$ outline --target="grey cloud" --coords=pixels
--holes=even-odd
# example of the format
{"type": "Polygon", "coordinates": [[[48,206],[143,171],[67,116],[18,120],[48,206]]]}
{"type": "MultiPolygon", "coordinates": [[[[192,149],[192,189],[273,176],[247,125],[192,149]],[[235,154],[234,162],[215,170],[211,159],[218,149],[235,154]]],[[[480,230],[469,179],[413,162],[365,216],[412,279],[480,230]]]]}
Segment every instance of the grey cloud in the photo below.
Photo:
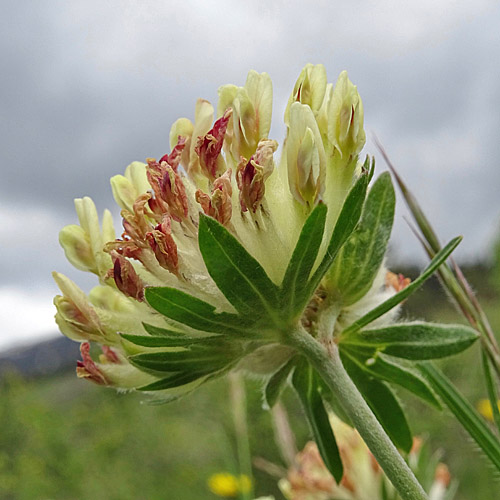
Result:
{"type": "MultiPolygon", "coordinates": [[[[73,2],[11,2],[2,21],[0,61],[7,70],[2,80],[1,159],[0,203],[12,206],[45,207],[64,223],[75,222],[72,198],[90,194],[101,210],[112,203],[108,177],[121,172],[129,162],[166,153],[170,124],[180,116],[192,117],[197,96],[216,100],[216,86],[229,82],[243,84],[248,68],[270,72],[275,86],[275,121],[281,119],[286,99],[303,64],[309,61],[326,63],[331,82],[346,67],[365,101],[367,129],[376,131],[424,205],[429,206],[440,232],[466,232],[466,255],[484,252],[484,241],[491,237],[491,227],[498,223],[500,204],[496,191],[500,183],[497,161],[500,145],[496,139],[500,125],[500,70],[492,61],[500,59],[498,31],[500,8],[489,9],[466,22],[469,9],[442,24],[446,32],[439,32],[440,23],[432,21],[430,33],[425,33],[424,10],[413,35],[406,35],[396,24],[385,26],[374,10],[363,11],[361,2],[349,4],[318,2],[306,13],[293,4],[278,3],[264,9],[267,3],[257,2],[213,10],[215,5],[187,2],[182,13],[174,12],[172,3],[157,3],[158,16],[131,2],[122,10],[121,3],[73,2]],[[457,172],[452,164],[443,164],[440,171],[431,171],[436,165],[424,165],[418,144],[426,145],[444,131],[462,137],[475,133],[478,143],[477,157],[470,169],[464,163],[457,172]]],[[[52,228],[46,236],[52,242],[37,249],[37,258],[23,248],[2,249],[4,280],[16,280],[14,268],[7,263],[15,258],[33,279],[43,279],[63,258],[55,242],[57,234],[52,228]]],[[[421,255],[398,221],[396,244],[408,256],[421,255]]],[[[384,15],[395,24],[398,20],[388,10],[384,15]]]]}

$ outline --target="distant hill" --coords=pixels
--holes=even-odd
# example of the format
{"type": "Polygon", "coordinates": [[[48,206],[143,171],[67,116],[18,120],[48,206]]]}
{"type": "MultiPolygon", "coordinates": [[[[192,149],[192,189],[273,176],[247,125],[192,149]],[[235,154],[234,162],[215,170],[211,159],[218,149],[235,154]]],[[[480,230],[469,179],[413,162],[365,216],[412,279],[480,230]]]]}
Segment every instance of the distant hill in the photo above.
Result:
{"type": "Polygon", "coordinates": [[[36,344],[11,349],[0,353],[0,378],[5,374],[9,372],[15,372],[27,377],[35,377],[49,375],[68,370],[76,366],[76,362],[80,357],[79,348],[79,344],[61,335],[51,340],[44,341],[36,344]]]}

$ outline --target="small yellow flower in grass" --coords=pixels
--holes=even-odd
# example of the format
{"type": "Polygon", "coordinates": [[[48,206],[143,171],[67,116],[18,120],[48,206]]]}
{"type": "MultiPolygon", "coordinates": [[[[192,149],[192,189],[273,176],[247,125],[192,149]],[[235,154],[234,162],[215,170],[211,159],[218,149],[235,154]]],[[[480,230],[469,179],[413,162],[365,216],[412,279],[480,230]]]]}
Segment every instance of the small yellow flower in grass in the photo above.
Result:
{"type": "MultiPolygon", "coordinates": [[[[493,412],[491,404],[489,400],[487,399],[481,399],[477,404],[477,408],[480,414],[488,420],[493,422],[493,412]]],[[[497,404],[500,411],[500,400],[499,401],[498,399],[497,404]]]]}
{"type": "Polygon", "coordinates": [[[251,488],[251,481],[249,477],[245,475],[241,475],[238,477],[232,474],[224,472],[225,473],[218,473],[211,475],[208,481],[208,486],[211,492],[223,498],[236,498],[241,493],[248,493],[251,488]]]}

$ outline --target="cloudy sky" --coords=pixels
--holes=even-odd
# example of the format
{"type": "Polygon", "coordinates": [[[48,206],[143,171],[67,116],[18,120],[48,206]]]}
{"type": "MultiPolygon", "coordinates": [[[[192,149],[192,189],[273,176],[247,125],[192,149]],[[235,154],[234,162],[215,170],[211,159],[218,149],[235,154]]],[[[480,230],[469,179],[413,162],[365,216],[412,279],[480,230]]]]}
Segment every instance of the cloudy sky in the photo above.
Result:
{"type": "MultiPolygon", "coordinates": [[[[272,136],[280,141],[283,132],[282,115],[287,98],[304,63],[324,63],[332,82],[344,68],[363,96],[367,134],[376,134],[431,217],[444,240],[461,233],[466,237],[456,256],[463,260],[483,258],[500,228],[500,64],[500,5],[493,1],[421,0],[413,3],[394,0],[362,1],[287,1],[230,0],[138,1],[3,1],[0,25],[0,59],[3,70],[0,85],[0,170],[0,349],[31,339],[54,334],[52,296],[58,292],[49,275],[54,268],[69,275],[88,291],[92,279],[67,265],[56,238],[60,227],[76,222],[72,199],[90,194],[100,210],[114,206],[108,178],[123,171],[128,163],[167,152],[170,124],[180,116],[192,117],[197,96],[216,102],[217,88],[224,83],[244,84],[248,69],[268,72],[273,79],[275,100],[272,136]]],[[[400,204],[392,246],[392,257],[398,261],[423,260],[423,253],[403,221],[404,209],[400,204]]],[[[373,143],[369,141],[364,151],[377,154],[373,143]]],[[[386,167],[378,161],[379,172],[386,167]]]]}

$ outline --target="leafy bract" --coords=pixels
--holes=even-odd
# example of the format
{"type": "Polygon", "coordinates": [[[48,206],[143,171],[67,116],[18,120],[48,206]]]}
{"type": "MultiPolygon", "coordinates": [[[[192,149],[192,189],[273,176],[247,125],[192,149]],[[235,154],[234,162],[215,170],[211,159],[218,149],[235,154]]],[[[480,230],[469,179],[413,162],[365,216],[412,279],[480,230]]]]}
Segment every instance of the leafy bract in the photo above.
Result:
{"type": "Polygon", "coordinates": [[[471,328],[464,325],[452,324],[439,324],[420,322],[412,322],[408,323],[395,324],[376,329],[358,330],[345,334],[341,338],[341,344],[348,346],[357,346],[363,348],[371,348],[392,356],[415,360],[421,360],[445,357],[462,351],[468,347],[478,338],[478,334],[471,328]]]}
{"type": "Polygon", "coordinates": [[[397,447],[406,452],[410,451],[413,442],[412,435],[403,411],[394,394],[386,384],[369,376],[341,350],[340,352],[343,365],[351,378],[359,390],[388,435],[397,447]]]}
{"type": "Polygon", "coordinates": [[[147,287],[145,290],[145,295],[149,305],[165,316],[195,329],[203,331],[217,333],[233,334],[240,335],[245,329],[246,324],[237,315],[223,312],[219,314],[215,312],[215,307],[210,304],[177,289],[168,287],[147,287]]]}
{"type": "Polygon", "coordinates": [[[300,302],[298,311],[295,304],[302,288],[304,281],[308,280],[322,241],[327,213],[327,208],[323,203],[319,203],[309,216],[304,225],[289,263],[281,286],[282,300],[283,304],[289,315],[293,316],[294,313],[300,313],[300,302]]]}
{"type": "Polygon", "coordinates": [[[210,217],[200,213],[200,218],[198,238],[200,250],[209,274],[215,282],[217,286],[228,300],[242,316],[255,318],[259,315],[265,315],[269,318],[275,318],[276,311],[279,307],[279,293],[278,288],[270,279],[260,264],[222,224],[210,217]]]}
{"type": "Polygon", "coordinates": [[[425,378],[420,375],[419,371],[411,366],[409,362],[395,359],[370,349],[362,348],[358,348],[348,345],[341,345],[342,353],[346,356],[362,370],[371,377],[386,381],[392,384],[396,384],[406,389],[438,409],[441,409],[441,405],[425,378]]]}
{"type": "Polygon", "coordinates": [[[339,484],[343,475],[343,467],[338,448],[322,398],[318,390],[318,386],[315,373],[312,367],[306,360],[302,360],[299,365],[295,368],[292,378],[292,383],[302,403],[314,437],[321,455],[325,464],[334,477],[339,484]]]}
{"type": "Polygon", "coordinates": [[[270,378],[265,386],[264,391],[265,402],[270,409],[275,405],[279,398],[286,385],[287,380],[290,373],[295,366],[296,360],[293,358],[286,363],[277,370],[270,378]]]}
{"type": "Polygon", "coordinates": [[[297,302],[303,308],[319,285],[321,280],[332,264],[342,246],[355,228],[360,218],[366,195],[367,188],[370,177],[365,171],[358,179],[350,191],[345,200],[329,242],[324,256],[305,287],[297,302]]]}
{"type": "Polygon", "coordinates": [[[368,194],[360,222],[342,247],[326,277],[327,287],[345,306],[352,304],[365,295],[371,287],[384,258],[392,228],[395,206],[395,194],[389,172],[385,172],[379,176],[368,194]]]}

